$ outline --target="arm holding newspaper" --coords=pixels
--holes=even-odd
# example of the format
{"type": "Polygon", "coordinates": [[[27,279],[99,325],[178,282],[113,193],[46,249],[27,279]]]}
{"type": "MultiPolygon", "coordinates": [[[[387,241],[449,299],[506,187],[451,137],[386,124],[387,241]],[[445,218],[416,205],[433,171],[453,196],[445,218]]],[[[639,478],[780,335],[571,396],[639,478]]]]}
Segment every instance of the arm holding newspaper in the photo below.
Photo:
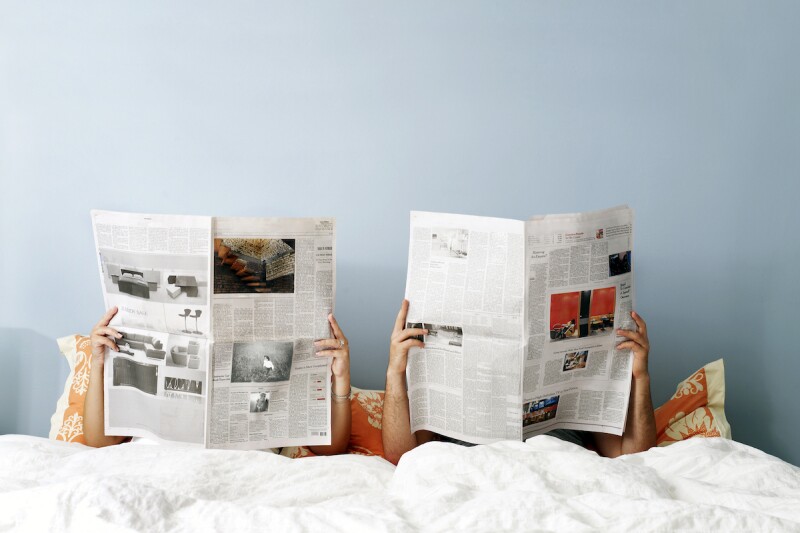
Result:
{"type": "Polygon", "coordinates": [[[413,337],[426,334],[428,330],[415,328],[405,328],[406,320],[409,304],[408,300],[404,300],[394,326],[391,339],[389,362],[387,373],[383,417],[382,436],[385,458],[394,464],[398,463],[403,454],[421,444],[435,439],[433,432],[422,430],[412,434],[410,428],[409,405],[406,383],[406,372],[408,353],[412,347],[424,347],[423,342],[413,337]]]}
{"type": "Polygon", "coordinates": [[[91,331],[92,358],[89,384],[86,394],[84,418],[84,434],[87,445],[94,447],[102,447],[121,443],[126,437],[114,436],[107,436],[105,432],[104,411],[104,363],[106,346],[115,351],[120,351],[113,339],[121,338],[121,334],[113,328],[109,327],[109,323],[117,313],[117,307],[110,308],[91,331]]]}
{"type": "Polygon", "coordinates": [[[332,455],[345,453],[350,439],[351,422],[350,395],[351,390],[350,373],[349,344],[334,316],[330,314],[328,319],[334,338],[315,341],[315,348],[317,357],[332,357],[331,369],[333,374],[332,391],[331,422],[331,444],[326,446],[309,446],[310,451],[318,455],[332,455]]]}
{"type": "Polygon", "coordinates": [[[627,339],[616,346],[621,349],[631,349],[634,356],[632,371],[631,395],[628,410],[626,427],[622,436],[618,436],[602,433],[594,433],[594,439],[599,453],[606,457],[616,457],[621,455],[646,451],[656,445],[656,433],[654,413],[650,390],[650,380],[648,368],[649,343],[646,322],[636,313],[631,311],[631,316],[637,324],[638,331],[618,329],[617,334],[627,339]]]}

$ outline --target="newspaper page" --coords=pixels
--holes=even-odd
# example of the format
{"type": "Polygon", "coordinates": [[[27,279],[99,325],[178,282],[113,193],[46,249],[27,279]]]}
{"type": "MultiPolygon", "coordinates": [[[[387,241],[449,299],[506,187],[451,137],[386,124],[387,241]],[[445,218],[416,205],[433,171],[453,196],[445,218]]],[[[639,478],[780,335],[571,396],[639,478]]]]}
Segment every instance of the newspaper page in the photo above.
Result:
{"type": "Polygon", "coordinates": [[[593,431],[621,435],[624,429],[630,392],[632,359],[630,350],[615,350],[616,344],[622,340],[615,335],[616,328],[636,329],[631,316],[633,297],[632,248],[633,242],[633,211],[625,206],[597,212],[534,217],[526,223],[526,314],[527,352],[524,362],[523,398],[523,433],[526,438],[558,428],[593,431]]]}
{"type": "Polygon", "coordinates": [[[213,386],[207,399],[208,413],[205,443],[208,448],[253,449],[300,445],[328,445],[331,439],[330,358],[316,357],[313,340],[331,337],[327,316],[333,309],[335,290],[335,222],[333,218],[280,219],[216,218],[214,222],[212,303],[213,309],[213,337],[211,371],[213,386]]]}
{"type": "Polygon", "coordinates": [[[406,326],[428,328],[424,348],[413,348],[409,354],[407,373],[411,431],[428,430],[453,438],[475,443],[487,443],[501,439],[521,439],[520,408],[521,401],[522,361],[524,354],[524,222],[504,219],[419,212],[412,212],[406,296],[410,303],[406,326]]]}
{"type": "Polygon", "coordinates": [[[118,313],[111,323],[124,336],[117,341],[119,352],[109,350],[104,368],[105,426],[107,434],[143,437],[202,444],[204,429],[204,405],[207,392],[207,371],[209,348],[209,330],[211,217],[153,215],[91,211],[105,307],[118,307],[118,313]]]}

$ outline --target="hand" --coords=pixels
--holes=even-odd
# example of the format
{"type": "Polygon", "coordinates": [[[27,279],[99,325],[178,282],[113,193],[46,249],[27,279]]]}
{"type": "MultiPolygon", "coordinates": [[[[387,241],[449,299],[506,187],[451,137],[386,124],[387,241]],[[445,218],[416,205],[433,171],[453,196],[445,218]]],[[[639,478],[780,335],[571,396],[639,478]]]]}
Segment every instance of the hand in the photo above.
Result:
{"type": "Polygon", "coordinates": [[[113,307],[107,311],[96,325],[92,329],[90,337],[92,349],[92,364],[98,363],[102,365],[104,361],[105,349],[107,347],[115,351],[120,351],[115,342],[112,338],[118,339],[123,336],[115,329],[108,326],[111,321],[118,311],[118,307],[113,307]]]}
{"type": "MultiPolygon", "coordinates": [[[[315,341],[314,344],[317,356],[322,357],[333,357],[331,368],[334,377],[335,383],[341,383],[345,382],[346,388],[349,388],[350,374],[350,367],[349,344],[333,314],[329,314],[328,319],[333,337],[333,339],[324,339],[315,341]]],[[[347,389],[342,394],[347,394],[347,389]]]]}
{"type": "Polygon", "coordinates": [[[647,327],[645,321],[637,313],[632,311],[631,316],[637,325],[639,331],[617,329],[617,335],[627,338],[628,340],[621,342],[617,345],[617,349],[631,349],[634,355],[633,366],[633,375],[634,379],[643,379],[649,377],[648,366],[648,358],[650,346],[647,333],[647,327]]]}
{"type": "Polygon", "coordinates": [[[405,328],[406,321],[409,305],[408,300],[403,300],[401,308],[397,316],[391,338],[389,359],[389,363],[387,373],[405,374],[407,363],[408,353],[411,347],[416,347],[423,348],[425,343],[414,337],[428,334],[428,329],[412,328],[405,328]]]}

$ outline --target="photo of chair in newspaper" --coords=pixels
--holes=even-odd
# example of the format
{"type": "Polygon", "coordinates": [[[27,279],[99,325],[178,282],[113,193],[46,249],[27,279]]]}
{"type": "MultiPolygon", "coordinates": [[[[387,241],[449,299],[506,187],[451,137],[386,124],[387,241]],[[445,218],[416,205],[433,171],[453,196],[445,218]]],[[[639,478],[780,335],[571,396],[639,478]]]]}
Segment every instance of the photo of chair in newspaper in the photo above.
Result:
{"type": "Polygon", "coordinates": [[[462,259],[467,257],[467,253],[469,232],[465,229],[451,228],[433,228],[431,235],[431,257],[457,258],[462,259]]]}
{"type": "Polygon", "coordinates": [[[526,403],[523,406],[523,427],[554,419],[556,417],[560,395],[557,395],[539,400],[526,403]]]}
{"type": "Polygon", "coordinates": [[[582,351],[572,352],[565,354],[562,370],[563,372],[586,368],[589,352],[587,349],[582,351]]]}
{"type": "Polygon", "coordinates": [[[214,242],[214,294],[278,294],[295,293],[295,239],[216,238],[214,242]]]}
{"type": "Polygon", "coordinates": [[[294,348],[293,341],[267,341],[243,342],[234,342],[233,347],[231,378],[231,383],[255,383],[287,381],[290,377],[294,348]]]}
{"type": "Polygon", "coordinates": [[[616,303],[616,286],[598,289],[552,294],[550,298],[550,341],[557,341],[612,333],[614,326],[614,315],[616,303]]]}
{"type": "Polygon", "coordinates": [[[269,392],[252,392],[250,394],[249,413],[264,413],[268,412],[271,393],[269,392]]]}

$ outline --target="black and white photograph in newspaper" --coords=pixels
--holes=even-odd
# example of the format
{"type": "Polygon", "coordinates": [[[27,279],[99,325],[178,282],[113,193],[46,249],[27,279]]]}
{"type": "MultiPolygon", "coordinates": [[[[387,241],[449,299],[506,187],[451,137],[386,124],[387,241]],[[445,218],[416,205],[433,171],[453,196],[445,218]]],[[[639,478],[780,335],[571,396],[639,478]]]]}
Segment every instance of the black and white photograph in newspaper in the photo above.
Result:
{"type": "Polygon", "coordinates": [[[214,294],[289,294],[295,292],[295,239],[233,238],[216,238],[214,242],[214,294]]]}
{"type": "Polygon", "coordinates": [[[162,303],[183,303],[191,305],[204,305],[208,299],[208,282],[205,258],[198,256],[182,256],[167,254],[138,254],[122,251],[101,249],[100,259],[105,290],[110,295],[122,295],[135,300],[145,300],[162,303]]]}
{"type": "Polygon", "coordinates": [[[158,388],[158,382],[159,366],[137,362],[124,357],[116,356],[113,361],[113,387],[132,387],[144,393],[156,396],[158,388]]]}
{"type": "Polygon", "coordinates": [[[196,370],[205,368],[205,345],[203,339],[193,339],[182,336],[170,336],[167,347],[166,362],[166,366],[173,367],[186,368],[196,370]]]}
{"type": "Polygon", "coordinates": [[[250,394],[249,413],[267,413],[269,408],[271,392],[251,392],[250,394]]]}
{"type": "Polygon", "coordinates": [[[157,334],[150,332],[135,332],[118,328],[121,338],[117,339],[116,343],[120,353],[134,358],[147,360],[153,363],[163,362],[166,356],[166,352],[165,343],[168,336],[165,334],[157,334]]]}
{"type": "Polygon", "coordinates": [[[164,390],[167,392],[178,392],[198,395],[202,394],[202,381],[198,380],[174,377],[164,377],[164,390]]]}
{"type": "Polygon", "coordinates": [[[283,341],[263,340],[251,342],[237,342],[233,343],[231,378],[231,383],[252,383],[279,382],[288,380],[290,376],[295,344],[291,341],[283,341]]]}
{"type": "Polygon", "coordinates": [[[428,330],[427,335],[421,335],[411,337],[425,343],[426,347],[446,346],[453,347],[462,347],[463,343],[463,330],[461,326],[435,324],[431,323],[407,323],[406,327],[410,329],[424,329],[428,330]]]}
{"type": "Polygon", "coordinates": [[[463,259],[467,257],[468,247],[469,231],[465,229],[455,228],[434,228],[431,233],[431,256],[434,257],[463,259]]]}

